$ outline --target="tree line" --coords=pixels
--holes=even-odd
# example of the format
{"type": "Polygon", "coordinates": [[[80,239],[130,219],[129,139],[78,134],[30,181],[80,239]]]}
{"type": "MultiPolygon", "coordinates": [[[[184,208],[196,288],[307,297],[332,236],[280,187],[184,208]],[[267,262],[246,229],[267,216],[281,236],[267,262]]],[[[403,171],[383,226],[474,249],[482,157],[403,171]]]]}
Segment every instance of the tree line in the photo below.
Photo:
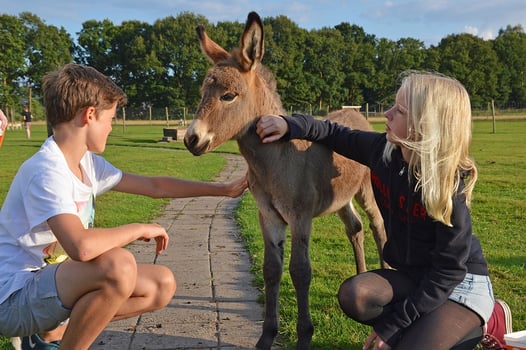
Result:
{"type": "MultiPolygon", "coordinates": [[[[412,38],[404,38],[394,41],[367,33],[360,26],[344,22],[329,28],[306,30],[301,28],[286,16],[264,17],[265,33],[265,53],[263,62],[274,74],[285,109],[321,114],[344,105],[369,105],[380,110],[392,103],[399,81],[400,72],[410,69],[435,71],[455,77],[465,85],[470,95],[473,108],[486,109],[491,100],[497,108],[526,108],[526,35],[521,25],[510,25],[500,30],[494,40],[485,40],[470,34],[450,34],[435,45],[426,47],[422,41],[412,38]]],[[[112,78],[128,94],[128,106],[138,109],[165,108],[195,110],[200,100],[200,85],[210,64],[200,50],[195,31],[197,24],[204,25],[212,39],[228,50],[237,47],[245,23],[225,21],[212,24],[205,17],[187,12],[157,20],[152,24],[137,20],[126,21],[117,25],[109,20],[87,20],[74,39],[64,28],[46,24],[42,19],[28,11],[15,16],[0,13],[0,107],[10,115],[16,115],[23,104],[30,104],[33,111],[41,109],[41,80],[44,74],[70,62],[90,65],[112,78]]]]}

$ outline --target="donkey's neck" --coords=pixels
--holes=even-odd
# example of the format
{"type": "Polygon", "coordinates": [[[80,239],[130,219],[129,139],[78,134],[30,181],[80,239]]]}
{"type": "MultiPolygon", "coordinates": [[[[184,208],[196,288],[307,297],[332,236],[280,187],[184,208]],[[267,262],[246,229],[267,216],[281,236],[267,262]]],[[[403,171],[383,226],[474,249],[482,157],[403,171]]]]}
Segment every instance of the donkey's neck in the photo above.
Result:
{"type": "Polygon", "coordinates": [[[286,150],[293,145],[289,142],[281,141],[277,141],[267,144],[263,144],[259,136],[256,132],[256,124],[257,120],[254,120],[246,129],[246,130],[237,140],[240,152],[247,162],[250,169],[260,174],[266,173],[270,169],[275,169],[276,163],[279,159],[287,154],[286,150]]]}

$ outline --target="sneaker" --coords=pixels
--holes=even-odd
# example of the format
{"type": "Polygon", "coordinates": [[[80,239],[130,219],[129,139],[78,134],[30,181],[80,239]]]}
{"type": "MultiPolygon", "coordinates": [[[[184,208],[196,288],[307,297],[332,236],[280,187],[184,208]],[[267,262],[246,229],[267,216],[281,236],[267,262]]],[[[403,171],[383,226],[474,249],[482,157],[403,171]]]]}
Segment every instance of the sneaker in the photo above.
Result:
{"type": "Polygon", "coordinates": [[[512,332],[512,316],[511,311],[507,303],[502,300],[496,299],[493,312],[484,329],[484,336],[480,343],[482,350],[506,350],[507,346],[503,335],[512,332]]]}
{"type": "Polygon", "coordinates": [[[26,336],[22,338],[22,350],[52,350],[59,349],[60,341],[56,341],[48,343],[42,340],[38,334],[34,334],[30,336],[26,336]]]}

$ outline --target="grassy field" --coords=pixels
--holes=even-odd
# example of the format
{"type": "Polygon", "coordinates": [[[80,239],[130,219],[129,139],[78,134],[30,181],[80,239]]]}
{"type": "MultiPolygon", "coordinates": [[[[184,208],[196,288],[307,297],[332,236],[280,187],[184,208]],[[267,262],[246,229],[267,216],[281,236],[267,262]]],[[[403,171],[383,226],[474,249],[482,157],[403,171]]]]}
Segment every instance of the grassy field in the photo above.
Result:
{"type": "MultiPolygon", "coordinates": [[[[505,299],[512,308],[514,330],[526,329],[526,246],[523,238],[526,207],[526,148],[522,143],[526,138],[526,120],[498,121],[495,134],[491,120],[474,122],[474,134],[472,153],[478,164],[480,175],[476,188],[472,210],[474,230],[480,239],[489,262],[496,297],[505,299]]],[[[313,282],[311,288],[311,310],[316,329],[313,341],[313,349],[359,349],[370,330],[344,317],[337,304],[336,293],[341,281],[355,272],[352,251],[343,231],[343,226],[334,214],[323,217],[315,219],[311,243],[311,256],[313,271],[313,282]]],[[[147,174],[169,174],[184,178],[208,180],[224,166],[224,159],[217,153],[194,157],[187,152],[181,142],[165,143],[158,142],[162,137],[162,126],[126,126],[116,125],[108,142],[108,146],[104,156],[125,171],[147,174]]],[[[148,199],[111,192],[98,198],[96,225],[101,226],[113,226],[129,222],[150,220],[159,214],[167,201],[148,199]]],[[[44,125],[35,125],[32,129],[32,140],[26,140],[22,131],[8,131],[3,146],[0,150],[0,202],[4,199],[11,181],[19,165],[36,151],[46,136],[44,125]]],[[[256,276],[256,285],[262,288],[261,266],[263,257],[263,246],[257,221],[256,206],[250,194],[243,197],[238,213],[238,220],[253,260],[253,270],[256,276]]],[[[280,300],[281,324],[279,342],[286,348],[291,348],[295,340],[296,307],[293,287],[286,267],[283,280],[280,300]]],[[[366,234],[367,263],[369,268],[379,267],[372,236],[368,230],[366,234]]],[[[237,153],[237,146],[232,141],[219,148],[218,152],[237,153]]],[[[6,339],[0,339],[0,349],[10,349],[6,339]]],[[[384,123],[374,123],[375,128],[382,131],[384,123]]]]}

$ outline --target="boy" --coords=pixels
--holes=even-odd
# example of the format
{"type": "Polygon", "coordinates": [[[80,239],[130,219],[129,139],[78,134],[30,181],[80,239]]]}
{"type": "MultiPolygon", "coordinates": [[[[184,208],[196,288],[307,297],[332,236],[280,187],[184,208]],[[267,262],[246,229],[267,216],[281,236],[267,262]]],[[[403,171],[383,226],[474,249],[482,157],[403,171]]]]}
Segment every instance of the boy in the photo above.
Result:
{"type": "MultiPolygon", "coordinates": [[[[171,271],[165,266],[137,264],[132,254],[123,247],[135,240],[156,240],[156,253],[161,253],[167,246],[169,238],[164,228],[155,224],[134,223],[112,228],[93,228],[96,196],[110,190],[154,197],[228,196],[233,197],[241,195],[248,185],[245,177],[227,184],[196,182],[167,177],[147,177],[122,172],[97,154],[104,151],[117,107],[126,103],[126,94],[107,77],[89,66],[69,64],[43,78],[44,101],[48,122],[53,130],[53,136],[47,139],[39,151],[22,165],[14,179],[0,213],[0,263],[2,270],[0,277],[0,334],[7,336],[27,336],[23,342],[49,349],[58,348],[59,344],[37,336],[42,335],[68,320],[60,345],[64,349],[87,349],[110,321],[126,318],[164,307],[171,300],[177,284],[171,271]]],[[[60,334],[60,326],[55,332],[60,334]]]]}

